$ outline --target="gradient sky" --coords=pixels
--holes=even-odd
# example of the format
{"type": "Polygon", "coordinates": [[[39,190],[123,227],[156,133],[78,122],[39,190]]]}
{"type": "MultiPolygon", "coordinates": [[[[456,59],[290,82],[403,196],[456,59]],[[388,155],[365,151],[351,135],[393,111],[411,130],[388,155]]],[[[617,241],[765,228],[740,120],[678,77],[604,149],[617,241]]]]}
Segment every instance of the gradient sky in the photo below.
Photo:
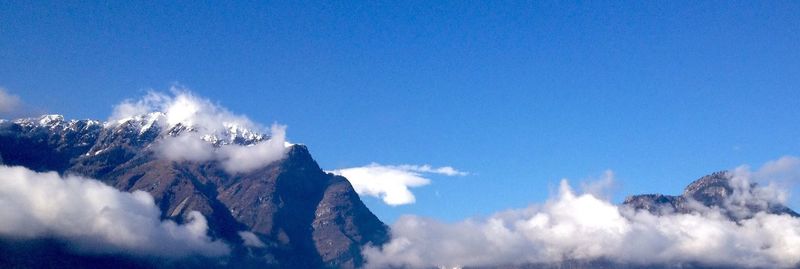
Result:
{"type": "MultiPolygon", "coordinates": [[[[166,90],[177,82],[233,111],[265,124],[276,122],[288,125],[289,140],[307,145],[324,170],[358,166],[371,163],[448,165],[471,174],[463,177],[431,177],[433,184],[415,189],[417,203],[392,208],[369,196],[363,199],[378,216],[390,223],[399,215],[409,213],[451,221],[541,202],[553,193],[561,177],[576,182],[601,177],[606,169],[614,170],[619,186],[614,193],[615,202],[635,193],[679,193],[689,181],[711,172],[747,164],[756,167],[785,155],[800,155],[800,3],[793,1],[658,1],[569,3],[565,2],[428,1],[309,3],[296,1],[210,4],[191,1],[170,4],[120,1],[111,3],[4,1],[0,3],[0,86],[23,99],[27,111],[64,114],[68,118],[108,118],[114,105],[127,98],[141,97],[147,89],[166,90]]],[[[800,209],[800,199],[793,198],[792,207],[800,209]]]]}

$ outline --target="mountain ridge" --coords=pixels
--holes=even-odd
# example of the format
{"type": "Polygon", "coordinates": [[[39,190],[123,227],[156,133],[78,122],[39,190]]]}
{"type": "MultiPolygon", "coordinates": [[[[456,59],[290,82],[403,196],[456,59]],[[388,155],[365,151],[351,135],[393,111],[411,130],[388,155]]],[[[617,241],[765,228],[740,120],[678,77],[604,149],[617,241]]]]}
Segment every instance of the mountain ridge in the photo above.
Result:
{"type": "MultiPolygon", "coordinates": [[[[143,116],[113,123],[90,120],[65,120],[61,115],[47,115],[40,117],[0,122],[0,163],[7,165],[20,165],[36,171],[55,171],[61,174],[75,174],[99,180],[117,189],[130,192],[140,190],[151,194],[161,211],[163,219],[172,219],[182,224],[191,211],[198,211],[208,218],[211,237],[223,240],[233,247],[236,267],[319,268],[323,267],[352,268],[361,266],[364,262],[360,251],[363,244],[380,245],[388,241],[388,227],[366,208],[347,180],[321,170],[305,145],[286,143],[285,157],[250,171],[230,172],[217,160],[192,161],[163,159],[153,149],[161,140],[188,132],[199,132],[188,125],[168,125],[159,123],[159,115],[151,113],[149,117],[143,116]],[[238,233],[243,231],[252,232],[264,243],[263,247],[246,246],[238,233]]],[[[207,139],[209,134],[204,134],[203,141],[218,150],[223,145],[250,147],[266,141],[271,137],[230,124],[227,130],[211,130],[216,139],[207,139]]]]}
{"type": "Polygon", "coordinates": [[[745,188],[734,188],[734,175],[730,172],[724,169],[699,178],[692,182],[686,187],[681,195],[647,194],[627,196],[622,204],[637,210],[645,210],[657,215],[672,213],[681,213],[686,214],[698,212],[699,207],[715,208],[720,209],[726,216],[735,221],[749,218],[760,211],[772,214],[787,214],[794,217],[800,217],[798,213],[780,203],[771,202],[764,204],[763,200],[756,203],[746,200],[732,201],[733,196],[742,192],[749,195],[759,186],[755,183],[744,182],[745,188]]]}
{"type": "MultiPolygon", "coordinates": [[[[76,174],[96,179],[121,191],[144,191],[152,195],[163,219],[184,223],[191,212],[196,211],[207,217],[210,237],[227,242],[232,248],[232,255],[224,262],[196,257],[166,266],[156,265],[125,257],[69,256],[63,267],[81,267],[81,262],[115,263],[134,268],[168,267],[305,268],[359,268],[367,262],[360,249],[367,245],[380,246],[390,240],[389,228],[368,210],[346,178],[322,171],[305,145],[285,143],[285,156],[280,159],[248,171],[229,171],[219,159],[197,161],[164,159],[155,149],[160,141],[186,134],[202,134],[191,137],[218,150],[228,146],[253,147],[273,138],[239,126],[210,131],[216,139],[206,139],[209,130],[178,123],[173,125],[160,123],[162,115],[152,113],[120,121],[66,120],[60,114],[17,120],[0,120],[0,164],[24,166],[36,171],[55,171],[61,174],[76,174]],[[248,243],[242,232],[251,232],[259,243],[248,243]]],[[[756,203],[744,198],[757,194],[758,184],[739,180],[731,171],[718,171],[690,182],[680,195],[650,194],[628,196],[621,206],[658,215],[677,213],[686,214],[705,214],[703,210],[711,209],[738,223],[761,212],[799,216],[796,212],[777,202],[756,203]]],[[[613,260],[570,260],[554,264],[532,264],[501,266],[487,268],[653,268],[715,268],[706,264],[654,265],[621,264],[613,260]]],[[[76,254],[58,247],[62,243],[45,238],[29,244],[45,248],[36,252],[61,257],[76,254]]],[[[20,242],[0,239],[0,253],[14,253],[20,242]]],[[[22,259],[5,259],[0,258],[0,264],[17,265],[22,259]]]]}

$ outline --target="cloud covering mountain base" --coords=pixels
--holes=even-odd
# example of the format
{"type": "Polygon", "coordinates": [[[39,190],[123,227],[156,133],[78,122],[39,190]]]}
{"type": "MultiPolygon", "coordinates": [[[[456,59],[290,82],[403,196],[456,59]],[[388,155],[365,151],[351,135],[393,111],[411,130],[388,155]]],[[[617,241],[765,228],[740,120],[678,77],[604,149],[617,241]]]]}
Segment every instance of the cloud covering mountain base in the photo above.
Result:
{"type": "Polygon", "coordinates": [[[0,166],[0,236],[15,239],[27,239],[50,238],[66,241],[76,252],[92,254],[121,254],[153,257],[176,258],[194,255],[214,257],[228,255],[229,247],[219,241],[212,241],[207,235],[207,221],[200,213],[194,212],[190,213],[190,218],[185,224],[178,224],[170,220],[159,220],[160,212],[151,195],[145,192],[137,191],[130,193],[119,191],[96,180],[75,176],[60,177],[56,172],[41,173],[35,172],[23,167],[0,166]]]}
{"type": "MultiPolygon", "coordinates": [[[[787,202],[786,186],[800,179],[800,158],[786,157],[766,164],[756,172],[742,166],[730,172],[732,194],[716,206],[709,207],[697,202],[688,201],[691,212],[655,212],[614,204],[602,195],[602,190],[613,185],[613,172],[607,171],[599,182],[583,185],[584,193],[576,192],[566,181],[562,181],[558,195],[546,202],[523,209],[502,211],[487,218],[450,223],[414,216],[403,216],[392,226],[392,240],[381,247],[365,247],[363,254],[370,268],[403,267],[427,267],[494,266],[522,264],[556,264],[573,261],[603,261],[644,266],[653,265],[700,265],[753,268],[795,268],[800,260],[800,219],[788,214],[776,214],[763,209],[787,202]]],[[[61,176],[56,173],[38,173],[22,167],[0,167],[0,237],[25,240],[54,239],[65,242],[76,252],[94,254],[118,254],[170,258],[190,256],[225,257],[230,251],[228,245],[208,238],[206,218],[196,212],[189,213],[184,224],[159,219],[160,212],[151,195],[141,191],[121,192],[98,181],[77,176],[61,176]]],[[[150,93],[138,101],[126,101],[119,105],[105,128],[128,124],[119,129],[141,136],[153,126],[161,126],[157,134],[160,139],[149,147],[160,160],[196,162],[216,161],[230,174],[243,173],[260,168],[285,157],[287,145],[284,126],[273,124],[268,138],[259,134],[265,130],[245,117],[233,114],[218,105],[180,89],[173,89],[172,94],[150,93]]],[[[393,206],[415,203],[415,197],[410,189],[430,184],[429,175],[463,176],[468,174],[447,166],[437,168],[426,165],[382,165],[374,163],[366,166],[338,169],[329,172],[347,177],[356,192],[362,196],[374,196],[393,206]]],[[[243,245],[252,248],[265,248],[270,241],[262,240],[254,232],[240,231],[239,236],[243,245]]],[[[86,152],[86,156],[95,156],[107,148],[86,152]]],[[[61,120],[48,126],[59,126],[61,120]]]]}
{"type": "MultiPolygon", "coordinates": [[[[753,268],[792,268],[800,262],[800,219],[784,214],[769,214],[765,212],[752,212],[747,219],[733,220],[721,208],[704,206],[698,203],[693,204],[695,210],[691,213],[672,213],[660,215],[622,205],[617,205],[589,193],[579,194],[564,179],[561,183],[558,196],[545,203],[524,209],[503,211],[485,219],[471,219],[455,223],[444,223],[436,220],[414,216],[402,216],[392,227],[392,241],[381,248],[369,247],[364,250],[370,267],[409,266],[415,268],[433,267],[490,266],[522,264],[550,264],[572,261],[606,260],[617,263],[639,265],[666,265],[697,264],[715,266],[753,268]]],[[[786,196],[771,185],[760,187],[749,183],[776,175],[786,175],[798,171],[800,165],[787,165],[791,160],[784,159],[766,164],[760,171],[751,172],[744,166],[733,171],[731,183],[737,186],[728,204],[753,204],[759,201],[782,199],[786,196]]]]}

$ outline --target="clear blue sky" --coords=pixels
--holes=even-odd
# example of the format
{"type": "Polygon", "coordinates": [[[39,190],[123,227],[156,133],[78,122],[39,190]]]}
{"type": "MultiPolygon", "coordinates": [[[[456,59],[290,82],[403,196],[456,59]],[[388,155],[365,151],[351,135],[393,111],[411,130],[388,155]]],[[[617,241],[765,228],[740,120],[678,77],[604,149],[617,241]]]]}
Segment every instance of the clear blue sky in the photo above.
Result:
{"type": "Polygon", "coordinates": [[[465,177],[433,177],[433,184],[416,189],[417,204],[391,208],[370,197],[364,200],[382,218],[390,222],[404,212],[453,220],[545,201],[560,178],[580,179],[600,176],[605,169],[614,170],[621,185],[615,197],[644,192],[678,193],[689,181],[713,171],[750,163],[755,166],[784,155],[800,155],[800,3],[793,1],[649,1],[572,3],[568,2],[428,1],[308,3],[296,1],[207,4],[190,1],[169,4],[117,1],[111,3],[4,1],[0,3],[0,85],[40,111],[64,114],[68,118],[108,118],[115,103],[142,95],[145,89],[167,89],[174,81],[260,123],[287,123],[290,140],[307,144],[323,169],[358,166],[370,163],[449,165],[473,174],[465,177]]]}

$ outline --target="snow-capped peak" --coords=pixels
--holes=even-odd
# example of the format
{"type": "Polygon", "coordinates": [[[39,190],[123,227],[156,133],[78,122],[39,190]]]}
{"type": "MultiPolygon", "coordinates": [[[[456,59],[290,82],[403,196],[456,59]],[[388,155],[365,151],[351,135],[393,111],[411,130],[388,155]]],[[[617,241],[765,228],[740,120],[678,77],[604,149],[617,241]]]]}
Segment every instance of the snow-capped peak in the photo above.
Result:
{"type": "Polygon", "coordinates": [[[51,125],[60,123],[64,121],[64,119],[63,115],[51,114],[53,115],[44,115],[39,118],[39,124],[42,125],[51,125]]]}
{"type": "Polygon", "coordinates": [[[15,120],[12,122],[25,126],[31,126],[54,127],[58,125],[64,121],[64,117],[62,115],[52,114],[50,115],[43,115],[37,118],[24,118],[15,120]]]}
{"type": "Polygon", "coordinates": [[[49,114],[34,118],[23,118],[10,121],[16,124],[30,128],[40,127],[40,128],[74,130],[73,131],[80,129],[88,128],[92,126],[102,124],[98,121],[92,120],[72,120],[66,121],[62,115],[54,114],[49,114]]]}
{"type": "Polygon", "coordinates": [[[192,132],[198,135],[202,140],[215,145],[237,144],[242,145],[252,145],[267,140],[271,137],[260,130],[256,127],[252,128],[245,127],[253,124],[234,122],[179,122],[171,125],[165,112],[150,112],[144,114],[103,122],[92,120],[65,120],[63,115],[45,115],[38,117],[13,120],[12,122],[29,128],[39,128],[71,130],[85,129],[98,124],[102,128],[111,129],[116,133],[133,133],[139,135],[156,136],[178,136],[187,132],[192,132]]]}
{"type": "Polygon", "coordinates": [[[125,118],[114,121],[110,121],[103,124],[107,127],[111,127],[126,124],[131,126],[135,126],[140,134],[144,133],[157,124],[160,125],[166,125],[166,114],[162,112],[151,112],[149,113],[143,114],[125,118]]]}
{"type": "Polygon", "coordinates": [[[207,133],[202,135],[202,139],[213,144],[252,144],[267,139],[267,136],[259,132],[254,131],[232,123],[223,123],[224,128],[221,130],[211,130],[207,133]]]}
{"type": "Polygon", "coordinates": [[[188,118],[183,121],[171,121],[167,113],[161,112],[149,112],[149,113],[133,116],[107,122],[104,124],[106,128],[117,128],[121,127],[120,131],[127,130],[128,132],[136,130],[140,135],[149,131],[153,128],[159,128],[153,131],[166,135],[176,136],[186,132],[195,132],[200,135],[201,139],[214,145],[233,144],[242,144],[246,145],[253,144],[268,138],[268,136],[258,131],[253,130],[235,122],[201,122],[193,121],[188,118]]]}

